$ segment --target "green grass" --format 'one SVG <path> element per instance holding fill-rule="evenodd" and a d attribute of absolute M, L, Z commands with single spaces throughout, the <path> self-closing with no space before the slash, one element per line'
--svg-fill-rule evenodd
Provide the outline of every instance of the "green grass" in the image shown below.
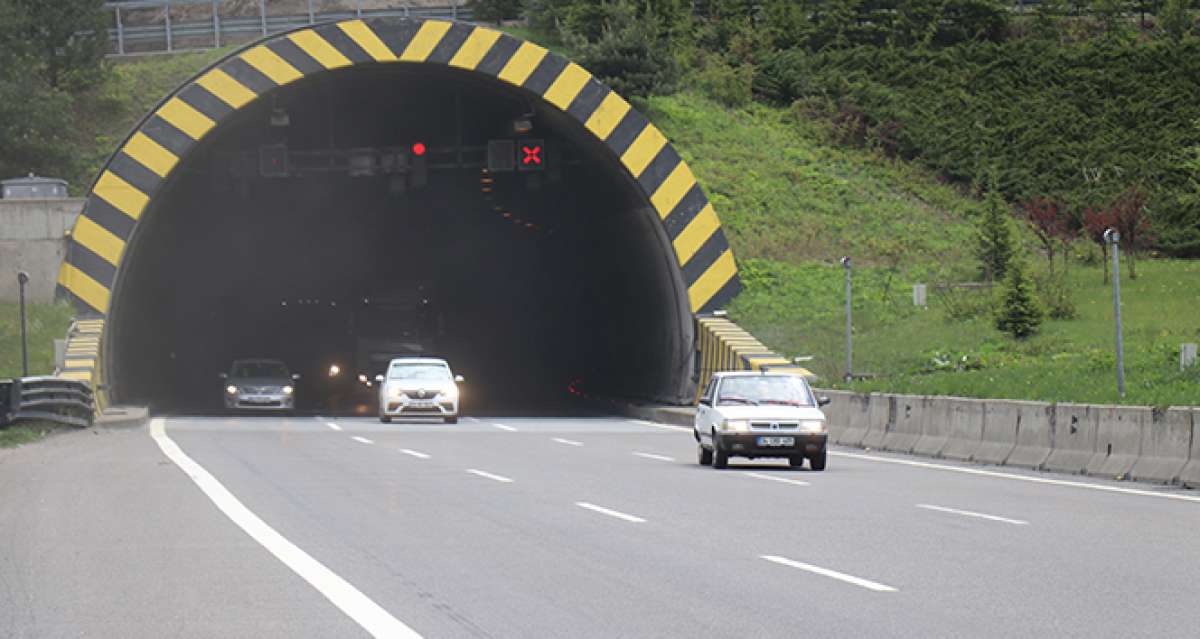
<path fill-rule="evenodd" d="M 53 340 L 64 338 L 74 312 L 68 305 L 52 304 L 32 304 L 27 307 L 27 319 L 30 375 L 52 374 L 54 366 Z M 19 314 L 18 305 L 13 303 L 0 303 L 0 378 L 21 377 L 22 369 Z"/>
<path fill-rule="evenodd" d="M 38 440 L 63 427 L 50 423 L 38 422 L 27 424 L 12 425 L 6 428 L 0 428 L 0 448 L 11 448 Z"/>

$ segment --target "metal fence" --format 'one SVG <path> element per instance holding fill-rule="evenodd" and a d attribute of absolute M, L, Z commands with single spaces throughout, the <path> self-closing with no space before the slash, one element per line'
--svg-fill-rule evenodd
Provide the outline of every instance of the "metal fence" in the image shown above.
<path fill-rule="evenodd" d="M 470 21 L 471 10 L 463 6 L 465 0 L 450 0 L 446 6 L 413 6 L 399 1 L 389 8 L 364 10 L 362 0 L 345 0 L 330 7 L 318 0 L 302 0 L 301 5 L 307 8 L 306 12 L 272 16 L 266 0 L 257 0 L 256 15 L 229 15 L 222 12 L 222 0 L 125 0 L 105 3 L 104 7 L 112 14 L 112 26 L 108 31 L 110 43 L 109 57 L 218 48 L 321 22 L 359 18 L 389 17 L 436 18 Z M 206 14 L 203 18 L 196 16 L 200 11 Z M 146 20 L 148 12 L 154 15 Z"/>
<path fill-rule="evenodd" d="M 20 421 L 49 421 L 82 427 L 91 426 L 94 418 L 94 407 L 93 394 L 89 383 L 55 377 L 28 377 L 0 381 L 0 427 Z"/>

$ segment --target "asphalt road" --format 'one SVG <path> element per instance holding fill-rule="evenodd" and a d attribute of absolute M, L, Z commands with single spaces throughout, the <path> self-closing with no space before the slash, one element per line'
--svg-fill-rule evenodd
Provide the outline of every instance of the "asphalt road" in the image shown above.
<path fill-rule="evenodd" d="M 1200 631 L 1200 495 L 1193 492 L 838 449 L 825 472 L 794 471 L 762 459 L 723 471 L 698 467 L 691 433 L 629 419 L 465 419 L 458 424 L 383 424 L 365 419 L 287 418 L 170 418 L 153 428 L 76 432 L 0 454 L 0 637 L 362 637 L 371 636 L 480 637 L 1024 637 L 1195 637 Z"/>

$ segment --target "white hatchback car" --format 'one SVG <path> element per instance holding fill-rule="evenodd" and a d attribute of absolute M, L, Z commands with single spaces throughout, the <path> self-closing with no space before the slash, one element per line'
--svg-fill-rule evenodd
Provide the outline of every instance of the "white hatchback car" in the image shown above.
<path fill-rule="evenodd" d="M 440 417 L 447 423 L 457 423 L 459 411 L 459 389 L 457 384 L 464 381 L 462 376 L 453 374 L 447 362 L 440 358 L 396 358 L 390 361 L 385 375 L 378 375 L 375 379 L 379 384 L 379 420 L 387 424 L 395 417 Z"/>
<path fill-rule="evenodd" d="M 825 470 L 827 433 L 825 414 L 818 408 L 830 402 L 826 397 L 815 398 L 810 387 L 804 378 L 791 374 L 744 371 L 715 373 L 699 402 L 694 420 L 694 436 L 698 443 L 699 463 L 725 469 L 731 456 L 752 457 L 785 457 L 792 467 L 800 468 L 807 457 L 813 470 Z"/>

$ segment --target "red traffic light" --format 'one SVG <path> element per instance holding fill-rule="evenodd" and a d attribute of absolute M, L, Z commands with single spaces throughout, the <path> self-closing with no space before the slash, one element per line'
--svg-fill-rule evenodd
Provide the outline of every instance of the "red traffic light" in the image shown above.
<path fill-rule="evenodd" d="M 422 156 L 426 154 L 427 148 L 425 144 L 421 142 L 414 142 L 411 147 L 412 153 L 416 156 Z"/>

